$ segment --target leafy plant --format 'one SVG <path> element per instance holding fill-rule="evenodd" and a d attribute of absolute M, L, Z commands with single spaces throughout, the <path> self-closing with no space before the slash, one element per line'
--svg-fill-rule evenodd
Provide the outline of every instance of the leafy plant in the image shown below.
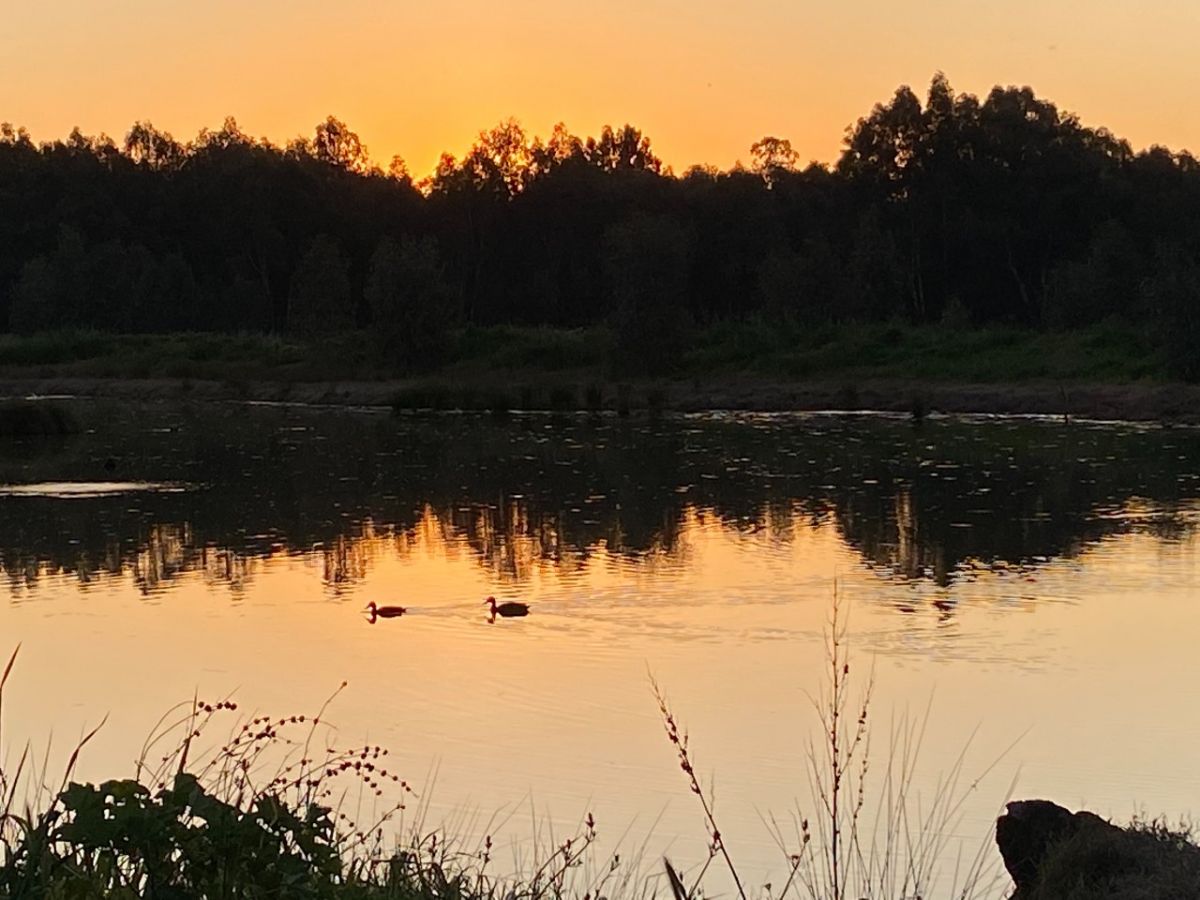
<path fill-rule="evenodd" d="M 29 774 L 27 747 L 13 771 L 0 764 L 0 898 L 4 900 L 126 898 L 157 900 L 329 900 L 391 898 L 406 900 L 556 900 L 565 896 L 598 898 L 601 890 L 632 891 L 634 866 L 623 866 L 616 851 L 597 868 L 589 865 L 598 830 L 589 813 L 577 834 L 547 846 L 535 845 L 531 862 L 515 876 L 492 874 L 493 840 L 489 833 L 477 848 L 467 848 L 443 830 L 425 830 L 422 813 L 406 839 L 387 849 L 400 830 L 387 828 L 414 794 L 408 783 L 386 768 L 387 750 L 376 745 L 337 749 L 324 717 L 332 698 L 313 716 L 237 718 L 237 704 L 229 700 L 210 703 L 195 699 L 167 711 L 146 740 L 132 778 L 106 780 L 95 786 L 72 779 L 80 753 L 98 729 L 88 734 L 70 756 L 60 787 L 18 804 L 19 785 L 46 780 Z M 229 737 L 212 747 L 205 741 L 212 728 L 234 716 Z M 15 650 L 0 676 L 0 713 L 4 687 L 18 655 Z M 398 801 L 383 799 L 398 790 Z"/>

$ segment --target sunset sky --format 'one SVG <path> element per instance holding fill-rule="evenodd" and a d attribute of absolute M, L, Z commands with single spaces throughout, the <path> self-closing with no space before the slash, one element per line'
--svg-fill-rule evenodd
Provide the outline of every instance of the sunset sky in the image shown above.
<path fill-rule="evenodd" d="M 442 149 L 461 154 L 480 130 L 512 115 L 534 133 L 545 134 L 560 120 L 576 133 L 595 134 L 603 124 L 635 123 L 651 136 L 658 152 L 679 171 L 698 161 L 728 167 L 765 133 L 790 138 L 803 159 L 832 160 L 846 126 L 904 82 L 923 92 L 933 71 L 944 70 L 957 90 L 983 94 L 994 84 L 1027 84 L 1092 125 L 1105 125 L 1140 148 L 1155 143 L 1200 151 L 1196 85 L 1200 83 L 1200 4 L 1192 0 L 1023 0 L 988 4 L 951 0 L 812 2 L 808 0 L 547 2 L 543 0 L 446 0 L 438 3 L 395 0 L 177 0 L 57 0 L 47 3 L 6 0 L 0 35 L 0 119 L 26 126 L 39 141 L 65 136 L 73 126 L 121 137 L 134 119 L 148 120 L 183 140 L 233 114 L 245 131 L 281 142 L 304 132 L 329 113 L 349 122 L 381 163 L 400 153 L 417 176 L 429 172 Z"/>

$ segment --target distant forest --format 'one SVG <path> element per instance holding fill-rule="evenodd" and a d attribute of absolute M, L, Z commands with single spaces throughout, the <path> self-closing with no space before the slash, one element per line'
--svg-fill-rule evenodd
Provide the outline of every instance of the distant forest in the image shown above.
<path fill-rule="evenodd" d="M 956 93 L 939 73 L 923 101 L 906 86 L 849 128 L 837 163 L 802 167 L 788 140 L 767 136 L 750 146 L 750 166 L 724 171 L 698 166 L 676 175 L 655 155 L 650 139 L 630 124 L 583 139 L 558 126 L 547 139 L 532 138 L 513 120 L 484 132 L 462 160 L 445 154 L 430 177 L 415 182 L 399 158 L 382 170 L 349 126 L 332 117 L 283 147 L 245 135 L 232 119 L 184 144 L 146 122 L 135 123 L 122 143 L 73 131 L 65 140 L 38 144 L 22 128 L 0 125 L 0 330 L 25 333 L 73 328 L 120 332 L 272 332 L 308 338 L 359 328 L 395 368 L 417 370 L 438 364 L 457 325 L 609 326 L 627 368 L 662 369 L 694 326 L 744 318 L 817 326 L 874 321 L 1069 329 L 1113 319 L 1154 333 L 1179 377 L 1200 378 L 1200 164 L 1193 156 L 1156 147 L 1139 153 L 1103 128 L 1088 128 L 1027 88 L 997 87 L 984 99 Z"/>

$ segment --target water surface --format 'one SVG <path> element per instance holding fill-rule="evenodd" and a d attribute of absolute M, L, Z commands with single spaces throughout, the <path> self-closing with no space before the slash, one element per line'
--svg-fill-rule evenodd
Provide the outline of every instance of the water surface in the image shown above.
<path fill-rule="evenodd" d="M 127 772 L 145 734 L 168 706 L 195 693 L 278 715 L 313 711 L 345 679 L 332 715 L 346 741 L 389 745 L 397 769 L 420 784 L 435 767 L 434 818 L 466 808 L 514 813 L 505 827 L 515 841 L 535 815 L 563 832 L 591 809 L 611 837 L 629 826 L 686 863 L 703 857 L 705 832 L 660 728 L 647 677 L 652 671 L 689 727 L 704 779 L 715 778 L 722 827 L 738 861 L 757 884 L 778 877 L 783 865 L 761 819 L 806 803 L 804 746 L 816 733 L 809 698 L 824 670 L 822 637 L 835 587 L 850 607 L 856 676 L 874 668 L 876 722 L 932 704 L 917 783 L 929 792 L 974 733 L 965 768 L 980 772 L 1017 738 L 1017 745 L 968 797 L 958 831 L 973 851 L 1009 790 L 1124 818 L 1141 809 L 1175 815 L 1200 809 L 1200 788 L 1191 775 L 1200 722 L 1192 699 L 1200 618 L 1196 528 L 1200 521 L 1200 432 L 1181 429 L 1018 420 L 930 420 L 921 426 L 883 417 L 709 415 L 654 421 L 530 415 L 395 417 L 375 411 L 202 404 L 80 407 L 92 430 L 72 439 L 0 444 L 0 557 L 9 596 L 0 607 L 0 635 L 23 650 L 5 705 L 5 743 L 53 738 L 61 747 L 106 714 L 109 720 L 86 755 L 81 773 L 93 779 Z M 488 623 L 483 597 L 529 601 L 529 618 Z M 368 601 L 409 606 L 408 616 L 369 624 L 360 611 Z"/>

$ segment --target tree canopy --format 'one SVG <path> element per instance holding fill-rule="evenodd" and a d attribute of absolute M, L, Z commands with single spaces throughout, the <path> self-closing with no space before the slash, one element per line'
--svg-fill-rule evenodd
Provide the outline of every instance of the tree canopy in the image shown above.
<path fill-rule="evenodd" d="M 676 177 L 656 154 L 648 136 L 629 124 L 581 137 L 558 125 L 546 139 L 531 136 L 513 119 L 482 132 L 461 160 L 446 153 L 430 176 L 415 183 L 399 157 L 382 169 L 349 125 L 331 116 L 283 147 L 245 135 L 232 118 L 184 143 L 146 122 L 136 122 L 122 141 L 79 133 L 40 145 L 21 127 L 0 125 L 0 330 L 28 331 L 75 326 L 117 331 L 310 331 L 370 327 L 387 311 L 392 345 L 404 345 L 401 334 L 441 334 L 422 310 L 448 310 L 446 322 L 626 326 L 650 309 L 696 323 L 755 316 L 825 323 L 872 318 L 1069 328 L 1115 317 L 1157 328 L 1174 343 L 1197 332 L 1200 274 L 1200 165 L 1191 155 L 1154 147 L 1138 153 L 1105 129 L 1089 127 L 1025 87 L 996 87 L 985 98 L 955 92 L 939 73 L 923 98 L 905 86 L 850 127 L 835 164 L 802 166 L 788 139 L 767 135 L 749 145 L 751 167 L 723 171 L 697 166 Z M 628 272 L 645 270 L 646 283 L 631 286 Z"/>

